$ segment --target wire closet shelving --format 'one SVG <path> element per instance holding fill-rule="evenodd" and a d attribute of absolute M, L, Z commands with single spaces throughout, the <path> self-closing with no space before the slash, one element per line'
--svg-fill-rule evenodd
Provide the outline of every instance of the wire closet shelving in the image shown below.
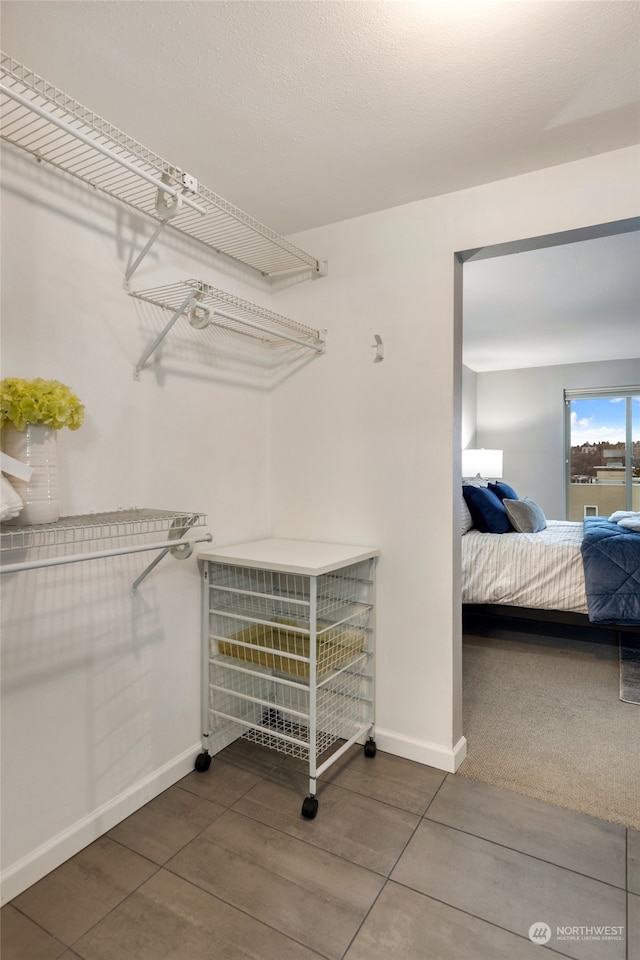
<path fill-rule="evenodd" d="M 211 534 L 188 539 L 184 536 L 193 528 L 206 525 L 206 515 L 201 513 L 169 511 L 146 508 L 131 509 L 62 517 L 54 523 L 29 525 L 11 521 L 0 525 L 0 573 L 15 573 L 27 570 L 136 553 L 155 551 L 159 553 L 132 585 L 132 593 L 153 568 L 170 552 L 175 558 L 186 559 L 192 554 L 194 544 L 212 541 Z M 165 539 L 149 541 L 142 538 L 162 534 Z M 36 551 L 37 556 L 27 556 L 28 551 Z M 86 549 L 92 545 L 100 548 L 94 550 Z M 68 553 L 66 548 L 73 548 L 76 552 Z"/>
<path fill-rule="evenodd" d="M 155 340 L 142 355 L 135 368 L 136 379 L 147 360 L 160 345 L 179 318 L 185 316 L 194 328 L 201 329 L 211 326 L 223 329 L 234 336 L 247 338 L 266 347 L 277 347 L 290 343 L 321 354 L 325 347 L 321 332 L 291 320 L 266 308 L 254 304 L 196 279 L 191 279 L 174 283 L 131 292 L 132 297 L 160 307 L 172 314 L 171 318 Z"/>
<path fill-rule="evenodd" d="M 0 53 L 0 122 L 2 138 L 128 205 L 177 231 L 270 277 L 303 271 L 315 276 L 324 275 L 324 264 L 198 182 L 192 175 L 163 159 L 5 53 Z"/>

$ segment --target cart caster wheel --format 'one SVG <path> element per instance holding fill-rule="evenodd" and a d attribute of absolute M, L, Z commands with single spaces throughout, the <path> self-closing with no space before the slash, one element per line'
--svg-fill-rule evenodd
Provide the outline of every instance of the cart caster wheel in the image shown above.
<path fill-rule="evenodd" d="M 318 809 L 318 800 L 314 797 L 306 797 L 303 802 L 301 813 L 305 819 L 312 820 L 316 817 Z"/>
<path fill-rule="evenodd" d="M 211 762 L 211 757 L 207 752 L 203 752 L 196 757 L 195 764 L 195 770 L 199 772 L 205 772 L 209 769 Z"/>
<path fill-rule="evenodd" d="M 370 738 L 371 739 L 367 740 L 364 746 L 364 755 L 368 758 L 372 758 L 376 756 L 376 743 L 374 739 Z"/>

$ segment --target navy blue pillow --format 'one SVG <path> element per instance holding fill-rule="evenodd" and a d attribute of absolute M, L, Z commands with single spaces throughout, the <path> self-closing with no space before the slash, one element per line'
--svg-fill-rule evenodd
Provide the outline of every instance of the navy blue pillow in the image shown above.
<path fill-rule="evenodd" d="M 503 503 L 492 491 L 485 487 L 477 487 L 469 485 L 463 485 L 462 489 L 464 498 L 467 504 L 473 520 L 475 528 L 481 532 L 501 533 L 512 532 L 513 528 Z"/>
<path fill-rule="evenodd" d="M 488 489 L 491 490 L 502 502 L 505 498 L 508 499 L 516 500 L 520 498 L 510 485 L 500 481 L 496 481 L 495 483 L 489 482 L 488 485 Z"/>

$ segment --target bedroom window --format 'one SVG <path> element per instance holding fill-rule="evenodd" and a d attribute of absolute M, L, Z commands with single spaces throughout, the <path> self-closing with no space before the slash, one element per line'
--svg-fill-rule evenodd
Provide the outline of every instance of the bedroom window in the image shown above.
<path fill-rule="evenodd" d="M 596 515 L 607 516 L 617 510 L 629 510 L 640 511 L 640 387 L 608 388 L 587 391 L 565 390 L 566 486 L 566 516 L 568 520 L 581 521 L 585 516 Z"/>

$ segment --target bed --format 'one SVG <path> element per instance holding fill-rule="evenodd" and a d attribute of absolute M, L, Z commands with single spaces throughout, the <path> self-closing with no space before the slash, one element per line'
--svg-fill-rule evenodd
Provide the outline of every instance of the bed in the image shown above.
<path fill-rule="evenodd" d="M 603 517 L 588 517 L 582 522 L 547 520 L 540 508 L 527 498 L 520 499 L 512 488 L 505 484 L 488 484 L 481 495 L 463 487 L 462 565 L 462 599 L 465 618 L 474 615 L 581 625 L 590 630 L 607 629 L 618 634 L 621 650 L 621 673 L 630 674 L 622 660 L 631 661 L 631 702 L 638 702 L 640 691 L 637 659 L 640 642 L 640 531 L 621 525 L 635 522 L 626 518 L 640 516 L 621 511 L 611 519 Z M 501 502 L 497 515 L 493 514 L 496 505 L 488 499 L 488 492 Z M 477 510 L 485 501 L 489 502 L 489 516 Z"/>
<path fill-rule="evenodd" d="M 548 521 L 546 529 L 536 532 L 513 532 L 501 534 L 470 529 L 462 538 L 462 598 L 464 604 L 495 604 L 532 609 L 553 610 L 584 614 L 588 613 L 581 548 L 583 530 L 582 524 L 562 521 Z"/>

